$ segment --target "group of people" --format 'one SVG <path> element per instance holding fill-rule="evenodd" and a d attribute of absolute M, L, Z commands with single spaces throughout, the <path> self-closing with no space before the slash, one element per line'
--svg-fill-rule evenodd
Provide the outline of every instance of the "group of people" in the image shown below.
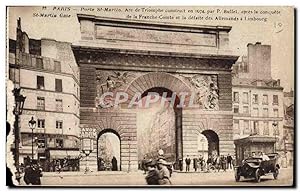
<path fill-rule="evenodd" d="M 145 156 L 142 162 L 142 168 L 145 172 L 143 173 L 147 174 L 145 178 L 146 181 L 148 185 L 171 185 L 170 176 L 171 178 L 172 172 L 172 163 L 168 163 L 165 159 L 162 149 L 161 151 L 160 149 L 158 159 L 156 160 L 152 159 L 148 160 L 146 160 Z"/>
<path fill-rule="evenodd" d="M 97 161 L 99 162 L 97 162 L 98 164 L 98 171 L 104 171 L 109 170 L 114 171 L 118 171 L 118 162 L 116 157 L 114 155 L 111 160 L 110 162 L 107 158 L 106 160 L 100 157 L 99 157 Z"/>
<path fill-rule="evenodd" d="M 200 155 L 198 159 L 195 155 L 193 159 L 191 159 L 188 154 L 187 157 L 185 159 L 185 170 L 186 172 L 190 172 L 191 171 L 190 169 L 192 163 L 193 167 L 193 168 L 195 172 L 198 171 L 205 171 L 209 172 L 211 170 L 219 171 L 221 170 L 226 171 L 226 169 L 232 169 L 234 164 L 233 161 L 234 161 L 233 157 L 229 154 L 227 156 L 221 155 L 209 155 L 206 161 L 202 155 Z M 179 167 L 180 171 L 183 171 L 183 162 L 181 158 L 179 161 Z"/>
<path fill-rule="evenodd" d="M 63 159 L 54 159 L 48 163 L 46 163 L 46 167 L 45 171 L 55 172 L 70 171 L 79 171 L 79 159 L 69 159 L 65 158 Z"/>

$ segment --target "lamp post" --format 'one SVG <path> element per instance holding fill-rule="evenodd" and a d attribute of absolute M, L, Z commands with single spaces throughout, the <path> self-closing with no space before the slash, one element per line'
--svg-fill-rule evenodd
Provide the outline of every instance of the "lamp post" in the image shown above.
<path fill-rule="evenodd" d="M 36 125 L 36 120 L 35 122 L 34 117 L 32 117 L 30 121 L 28 123 L 29 127 L 32 131 L 32 161 L 34 159 L 33 146 L 34 142 L 33 131 L 35 129 Z"/>
<path fill-rule="evenodd" d="M 86 157 L 86 162 L 85 175 L 89 170 L 88 161 L 88 157 L 93 150 L 93 139 L 89 138 L 83 138 L 82 141 L 82 150 Z"/>
<path fill-rule="evenodd" d="M 17 171 L 17 180 L 21 178 L 19 178 L 19 149 L 20 137 L 19 120 L 19 115 L 21 115 L 23 111 L 24 104 L 26 97 L 20 94 L 20 88 L 15 88 L 13 91 L 14 96 L 15 100 L 15 106 L 13 112 L 15 116 L 14 128 L 15 140 L 15 156 L 14 154 L 15 160 L 15 164 Z"/>
<path fill-rule="evenodd" d="M 278 123 L 274 121 L 272 124 L 272 125 L 274 129 L 275 142 L 274 151 L 276 154 L 276 144 L 277 140 L 276 133 L 276 128 L 278 125 Z"/>

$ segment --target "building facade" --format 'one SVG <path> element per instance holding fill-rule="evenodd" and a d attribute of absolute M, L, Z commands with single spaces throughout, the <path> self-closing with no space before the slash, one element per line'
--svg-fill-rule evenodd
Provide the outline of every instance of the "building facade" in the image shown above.
<path fill-rule="evenodd" d="M 283 120 L 284 118 L 283 89 L 280 85 L 280 80 L 274 80 L 271 76 L 271 47 L 268 45 L 262 45 L 260 42 L 255 44 L 248 44 L 248 56 L 242 56 L 238 62 L 233 67 L 233 92 L 232 96 L 233 108 L 233 123 L 234 139 L 242 138 L 251 135 L 258 135 L 276 138 L 276 142 L 275 151 L 279 153 L 281 157 L 284 157 L 284 141 Z"/>
<path fill-rule="evenodd" d="M 30 158 L 38 159 L 44 167 L 44 170 L 49 171 L 54 169 L 53 160 L 60 161 L 73 159 L 74 163 L 78 157 L 80 144 L 79 137 L 79 108 L 80 104 L 79 85 L 79 70 L 72 52 L 70 43 L 64 42 L 60 42 L 50 39 L 30 39 L 26 32 L 22 31 L 21 26 L 21 19 L 18 19 L 17 34 L 16 40 L 9 39 L 9 78 L 13 81 L 16 88 L 21 88 L 21 94 L 26 96 L 23 113 L 20 117 L 20 129 L 21 135 L 20 150 L 20 163 L 25 163 Z M 33 117 L 36 122 L 36 125 L 32 132 L 28 123 Z M 34 148 L 32 155 L 32 147 Z"/>
<path fill-rule="evenodd" d="M 97 155 L 97 145 L 99 136 L 108 131 L 117 135 L 120 140 L 120 154 L 121 170 L 138 169 L 137 116 L 142 113 L 136 108 L 129 108 L 128 103 L 138 92 L 143 96 L 149 92 L 153 91 L 161 95 L 164 91 L 171 94 L 185 92 L 189 96 L 187 101 L 192 100 L 193 107 L 184 107 L 174 110 L 175 120 L 175 161 L 182 159 L 188 155 L 199 155 L 200 151 L 198 146 L 199 134 L 204 134 L 208 141 L 208 153 L 229 154 L 234 152 L 232 121 L 232 89 L 231 68 L 238 57 L 231 54 L 229 47 L 229 32 L 232 27 L 222 26 L 196 26 L 134 21 L 129 20 L 105 18 L 88 15 L 78 15 L 81 32 L 81 40 L 72 44 L 73 51 L 77 62 L 80 67 L 80 125 L 82 130 L 94 133 L 92 140 L 92 146 L 86 145 L 90 152 L 88 161 L 82 161 L 81 165 L 89 165 L 90 169 L 97 170 L 97 158 L 102 158 Z M 114 107 L 113 98 L 107 103 L 112 107 L 104 108 L 100 99 L 106 91 L 114 92 L 123 92 L 128 94 L 128 101 Z M 189 97 L 196 94 L 195 98 Z"/>
<path fill-rule="evenodd" d="M 294 141 L 295 137 L 294 122 L 294 91 L 291 90 L 290 92 L 284 92 L 284 138 L 284 151 L 286 155 L 286 160 L 288 168 L 289 167 L 293 167 L 295 153 L 294 155 Z"/>

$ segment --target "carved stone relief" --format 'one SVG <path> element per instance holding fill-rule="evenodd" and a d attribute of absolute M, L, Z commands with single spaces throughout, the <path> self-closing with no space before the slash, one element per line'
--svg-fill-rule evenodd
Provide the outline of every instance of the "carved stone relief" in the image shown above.
<path fill-rule="evenodd" d="M 114 102 L 113 101 L 113 96 L 107 96 L 104 98 L 106 99 L 101 101 L 100 98 L 103 94 L 109 92 L 116 93 L 117 91 L 121 91 L 125 89 L 125 88 L 128 84 L 135 76 L 134 74 L 126 71 L 109 71 L 97 70 L 96 73 L 96 90 L 97 88 L 96 106 L 99 107 L 110 105 L 112 107 Z"/>
<path fill-rule="evenodd" d="M 194 76 L 186 77 L 184 76 L 195 90 L 196 97 L 195 98 L 195 103 L 200 105 L 200 108 L 206 109 L 217 110 L 219 109 L 219 93 L 217 81 L 217 75 L 207 75 L 199 74 Z"/>

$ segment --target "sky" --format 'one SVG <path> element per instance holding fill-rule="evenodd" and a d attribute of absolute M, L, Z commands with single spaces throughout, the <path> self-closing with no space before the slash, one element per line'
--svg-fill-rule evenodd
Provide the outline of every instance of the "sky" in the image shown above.
<path fill-rule="evenodd" d="M 208 9 L 216 12 L 218 8 L 222 12 L 227 11 L 227 16 L 234 17 L 243 18 L 243 21 L 217 21 L 197 20 L 193 19 L 187 20 L 153 19 L 147 21 L 155 21 L 171 23 L 178 23 L 196 25 L 221 25 L 232 26 L 229 38 L 230 44 L 229 44 L 233 54 L 239 56 L 247 54 L 247 44 L 259 42 L 263 44 L 267 44 L 272 46 L 271 56 L 272 76 L 273 79 L 281 79 L 281 84 L 284 88 L 284 91 L 288 91 L 294 87 L 294 42 L 293 9 L 289 7 L 258 7 L 260 8 L 252 7 L 174 7 L 172 9 L 185 10 L 185 13 L 178 13 L 174 14 L 164 13 L 141 13 L 144 15 L 161 15 L 198 16 L 210 16 L 214 18 L 217 16 L 226 16 L 223 14 L 207 14 Z M 122 12 L 115 12 L 95 11 L 86 10 L 82 11 L 81 8 L 88 8 L 86 7 L 71 7 L 69 11 L 61 11 L 53 10 L 53 7 L 47 7 L 46 10 L 42 10 L 42 7 L 10 7 L 8 10 L 8 38 L 15 39 L 17 17 L 21 17 L 22 21 L 22 29 L 27 32 L 30 38 L 51 38 L 59 41 L 76 42 L 80 40 L 80 28 L 76 14 L 81 13 L 106 17 L 120 18 L 124 19 L 128 13 Z M 52 18 L 33 17 L 33 13 L 53 13 L 58 14 L 58 17 Z M 266 22 L 260 21 L 249 21 L 252 17 L 261 18 L 267 18 Z M 70 18 L 63 18 L 59 17 L 59 13 L 70 14 Z M 249 14 L 249 11 L 257 10 L 259 14 Z M 204 10 L 206 14 L 201 14 L 196 10 Z M 157 7 L 143 7 L 141 6 L 137 8 L 159 8 Z M 241 14 L 242 11 L 248 11 L 248 14 Z M 172 7 L 159 7 L 163 9 L 169 9 Z M 129 7 L 117 7 L 123 10 Z M 193 13 L 187 13 L 187 10 L 193 10 Z M 236 15 L 235 10 L 241 13 Z M 93 7 L 96 8 L 106 8 L 104 7 Z M 130 7 L 134 9 L 138 7 Z"/>

